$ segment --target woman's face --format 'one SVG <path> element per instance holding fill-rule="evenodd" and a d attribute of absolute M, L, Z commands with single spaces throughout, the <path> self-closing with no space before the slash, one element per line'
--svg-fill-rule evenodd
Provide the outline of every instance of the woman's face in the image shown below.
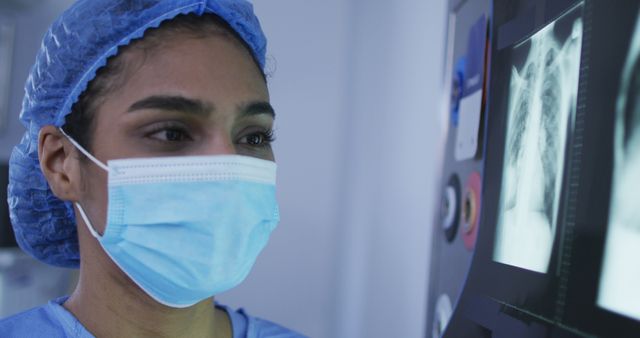
<path fill-rule="evenodd" d="M 197 39 L 175 35 L 145 56 L 142 51 L 133 49 L 123 56 L 126 64 L 124 84 L 108 94 L 96 112 L 91 140 L 91 153 L 104 163 L 113 159 L 174 156 L 238 154 L 268 160 L 275 160 L 270 143 L 274 114 L 269 102 L 269 96 L 265 81 L 246 48 L 228 37 L 218 36 Z M 98 232 L 103 233 L 106 220 L 107 190 L 107 173 L 89 161 L 83 161 L 81 165 L 82 195 L 80 201 Z"/>

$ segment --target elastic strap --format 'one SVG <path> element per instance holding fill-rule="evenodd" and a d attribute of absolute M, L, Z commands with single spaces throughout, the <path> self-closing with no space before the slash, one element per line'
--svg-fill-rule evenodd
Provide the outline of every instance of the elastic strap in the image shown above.
<path fill-rule="evenodd" d="M 81 205 L 79 203 L 75 203 L 75 204 L 79 211 L 82 218 L 88 229 L 94 238 L 99 239 L 102 237 L 98 233 L 93 227 Z"/>
<path fill-rule="evenodd" d="M 100 161 L 92 155 L 71 137 L 61 128 L 58 128 L 63 135 L 81 152 L 86 156 L 93 162 L 105 171 L 110 172 L 109 167 Z"/>

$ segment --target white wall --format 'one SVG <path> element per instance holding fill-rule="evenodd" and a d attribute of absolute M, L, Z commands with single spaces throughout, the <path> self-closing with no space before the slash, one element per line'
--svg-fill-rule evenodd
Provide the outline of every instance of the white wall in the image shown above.
<path fill-rule="evenodd" d="M 271 81 L 273 100 L 279 114 L 279 138 L 277 152 L 280 168 L 279 185 L 283 219 L 268 248 L 245 284 L 220 299 L 249 308 L 250 312 L 276 321 L 314 337 L 422 337 L 424 333 L 431 223 L 443 135 L 441 116 L 442 69 L 444 52 L 445 0 L 383 0 L 321 1 L 272 0 L 254 3 L 270 41 L 270 52 L 277 60 L 278 67 Z"/>
<path fill-rule="evenodd" d="M 343 244 L 343 280 L 340 307 L 339 328 L 336 337 L 423 337 L 426 317 L 428 266 L 430 251 L 430 238 L 440 161 L 443 136 L 441 116 L 442 70 L 444 51 L 445 1 L 400 0 L 396 1 L 368 0 L 355 0 L 352 9 L 352 16 L 355 20 L 355 46 L 352 52 L 353 78 L 351 124 L 354 128 L 352 155 L 357 163 L 348 169 L 349 183 L 346 214 L 341 227 L 350 231 Z"/>

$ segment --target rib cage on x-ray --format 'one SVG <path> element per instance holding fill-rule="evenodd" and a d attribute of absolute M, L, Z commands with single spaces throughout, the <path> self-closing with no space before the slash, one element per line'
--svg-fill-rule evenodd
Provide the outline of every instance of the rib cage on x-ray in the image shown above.
<path fill-rule="evenodd" d="M 508 118 L 502 193 L 494 256 L 496 261 L 540 272 L 546 272 L 555 232 L 566 144 L 566 132 L 570 118 L 575 111 L 578 85 L 582 24 L 581 19 L 574 19 L 572 33 L 563 41 L 559 41 L 554 30 L 554 22 L 548 25 L 528 40 L 529 50 L 525 63 L 520 69 L 513 66 L 509 91 Z"/>
<path fill-rule="evenodd" d="M 546 55 L 546 60 L 542 69 L 543 74 L 536 74 L 537 65 L 535 61 L 528 65 L 525 71 L 524 79 L 520 84 L 520 90 L 516 100 L 516 107 L 513 111 L 513 116 L 510 120 L 512 133 L 510 135 L 508 142 L 510 150 L 509 165 L 517 167 L 521 162 L 526 150 L 523 142 L 528 132 L 537 134 L 538 148 L 544 176 L 544 191 L 541 208 L 551 226 L 552 222 L 553 212 L 553 203 L 556 192 L 557 167 L 556 156 L 560 142 L 559 121 L 559 105 L 560 101 L 558 97 L 562 89 L 559 84 L 557 71 L 559 70 L 555 61 L 555 46 L 551 46 Z M 531 91 L 535 87 L 539 77 L 542 77 L 541 88 L 537 89 L 541 98 L 541 108 L 539 120 L 534 122 L 530 107 L 531 96 L 536 94 Z M 515 186 L 516 192 L 509 194 L 511 200 L 507 202 L 506 209 L 512 209 L 516 207 L 518 193 Z"/>

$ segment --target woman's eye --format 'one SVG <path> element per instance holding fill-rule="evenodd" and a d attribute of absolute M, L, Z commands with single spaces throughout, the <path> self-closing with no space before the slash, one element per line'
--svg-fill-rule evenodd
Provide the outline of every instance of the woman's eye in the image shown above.
<path fill-rule="evenodd" d="M 247 137 L 247 143 L 251 145 L 260 145 L 264 143 L 264 137 L 263 135 L 255 134 L 256 135 L 251 135 Z"/>
<path fill-rule="evenodd" d="M 150 135 L 151 138 L 161 141 L 170 142 L 181 142 L 186 141 L 191 139 L 189 135 L 184 131 L 179 129 L 171 128 L 166 128 L 159 131 L 155 132 Z"/>
<path fill-rule="evenodd" d="M 266 146 L 273 142 L 274 140 L 273 132 L 269 131 L 270 132 L 261 133 L 257 133 L 251 134 L 242 138 L 240 142 L 241 143 L 247 144 L 251 146 Z"/>

